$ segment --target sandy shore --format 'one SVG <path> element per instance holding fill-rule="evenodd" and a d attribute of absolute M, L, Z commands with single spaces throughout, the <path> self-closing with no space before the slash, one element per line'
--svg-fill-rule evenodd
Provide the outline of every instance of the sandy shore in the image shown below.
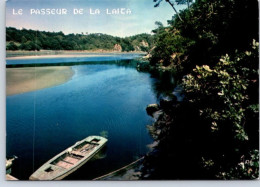
<path fill-rule="evenodd" d="M 34 52 L 36 53 L 29 51 L 7 51 L 7 55 L 6 59 L 9 60 L 16 59 L 28 59 L 53 58 L 57 58 L 76 57 L 88 57 L 107 56 L 111 56 L 116 54 L 120 55 L 121 54 L 147 54 L 143 52 L 127 52 L 107 51 L 44 51 Z"/>
<path fill-rule="evenodd" d="M 74 73 L 71 67 L 65 66 L 51 66 L 49 67 L 35 67 L 13 68 L 7 68 L 6 71 L 6 93 L 7 95 L 11 95 L 32 91 L 37 90 L 54 86 L 61 84 L 69 80 L 70 80 Z"/>
<path fill-rule="evenodd" d="M 9 57 L 5 58 L 8 60 L 17 59 L 42 59 L 47 58 L 45 59 L 52 58 L 64 58 L 81 57 L 95 57 L 100 56 L 98 57 L 103 56 L 111 56 L 111 54 L 101 54 L 97 55 L 93 54 L 64 54 L 62 55 L 40 55 L 36 56 L 36 55 L 27 56 L 23 56 Z"/>

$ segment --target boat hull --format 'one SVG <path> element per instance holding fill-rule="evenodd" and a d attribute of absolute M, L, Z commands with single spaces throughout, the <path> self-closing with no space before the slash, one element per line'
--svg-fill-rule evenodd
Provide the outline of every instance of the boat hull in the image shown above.
<path fill-rule="evenodd" d="M 68 176 L 69 175 L 74 172 L 82 166 L 92 158 L 93 158 L 93 156 L 94 156 L 106 145 L 103 145 L 91 158 L 89 158 L 73 169 L 67 173 L 61 176 L 54 179 L 55 180 L 61 180 Z"/>
<path fill-rule="evenodd" d="M 107 139 L 103 137 L 99 136 L 90 136 L 80 141 L 75 144 L 57 155 L 51 159 L 42 166 L 30 176 L 29 180 L 61 180 L 77 170 L 92 158 L 106 145 Z"/>

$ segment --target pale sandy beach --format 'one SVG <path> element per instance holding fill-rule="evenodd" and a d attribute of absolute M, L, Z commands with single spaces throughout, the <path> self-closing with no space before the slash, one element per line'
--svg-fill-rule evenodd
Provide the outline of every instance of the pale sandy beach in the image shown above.
<path fill-rule="evenodd" d="M 9 57 L 5 58 L 9 60 L 16 59 L 16 60 L 19 59 L 40 59 L 57 58 L 71 58 L 76 57 L 74 58 L 79 57 L 95 57 L 100 56 L 98 57 L 103 56 L 111 56 L 111 54 L 97 54 L 99 55 L 91 54 L 64 54 L 60 55 L 39 55 L 23 56 Z"/>
<path fill-rule="evenodd" d="M 71 79 L 72 75 L 73 77 L 74 71 L 70 68 L 72 67 L 64 66 L 52 66 L 48 67 L 35 67 L 13 68 L 7 68 L 6 71 L 6 93 L 7 95 L 11 95 L 32 91 L 37 90 L 54 86 L 59 85 L 66 82 Z"/>
<path fill-rule="evenodd" d="M 107 51 L 41 51 L 37 52 L 27 51 L 7 51 L 7 55 L 6 59 L 8 60 L 27 59 L 38 59 L 36 58 L 42 59 L 47 58 L 45 59 L 52 58 L 63 58 L 84 57 L 111 56 L 115 54 L 119 54 L 117 55 L 124 54 L 147 54 L 143 52 L 127 52 Z"/>

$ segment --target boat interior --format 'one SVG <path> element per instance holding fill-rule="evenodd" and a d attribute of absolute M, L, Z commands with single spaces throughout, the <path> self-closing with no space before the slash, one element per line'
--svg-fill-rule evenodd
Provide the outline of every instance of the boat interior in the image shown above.
<path fill-rule="evenodd" d="M 84 141 L 77 145 L 71 150 L 70 150 L 62 155 L 51 163 L 53 165 L 54 165 L 67 169 L 69 169 L 78 163 L 81 159 L 85 157 L 90 153 L 91 153 L 94 148 L 100 144 L 98 144 L 99 140 L 100 139 L 93 139 L 92 141 L 88 142 L 89 141 Z M 45 170 L 47 172 L 51 172 L 52 170 L 53 169 L 49 168 Z"/>

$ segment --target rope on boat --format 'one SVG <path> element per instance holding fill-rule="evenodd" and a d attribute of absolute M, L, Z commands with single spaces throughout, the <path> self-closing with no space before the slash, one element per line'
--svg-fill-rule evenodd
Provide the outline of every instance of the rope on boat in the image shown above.
<path fill-rule="evenodd" d="M 100 180 L 109 176 L 112 176 L 116 173 L 128 168 L 129 167 L 144 159 L 144 157 L 142 157 L 133 162 L 121 168 L 116 170 L 104 175 L 93 179 L 94 180 Z"/>

